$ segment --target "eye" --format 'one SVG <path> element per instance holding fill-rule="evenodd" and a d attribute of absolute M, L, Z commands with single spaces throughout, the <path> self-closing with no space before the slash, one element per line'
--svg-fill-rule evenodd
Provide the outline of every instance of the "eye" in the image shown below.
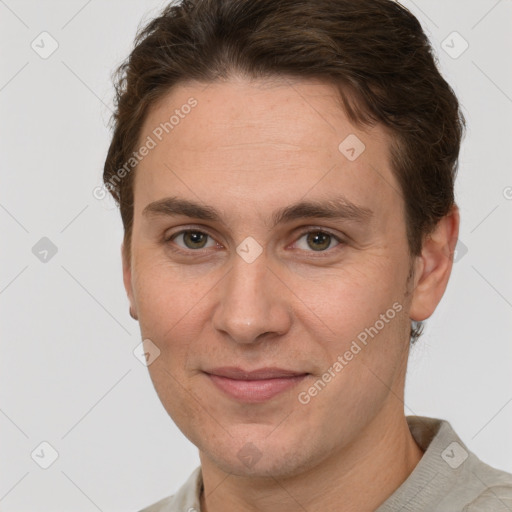
<path fill-rule="evenodd" d="M 334 235 L 324 231 L 320 230 L 312 230 L 306 232 L 302 234 L 296 243 L 299 249 L 308 251 L 308 248 L 316 252 L 325 252 L 326 249 L 330 248 L 332 242 L 335 241 L 336 243 L 334 247 L 340 244 L 341 240 Z M 305 237 L 305 244 L 300 245 L 300 241 Z"/>
<path fill-rule="evenodd" d="M 172 243 L 177 246 L 176 251 L 184 250 L 200 251 L 198 250 L 219 246 L 219 244 L 209 234 L 199 230 L 193 229 L 188 229 L 177 232 L 165 238 L 166 243 Z M 335 235 L 320 229 L 311 230 L 303 232 L 294 244 L 299 249 L 309 252 L 329 252 L 326 250 L 340 245 L 343 241 Z"/>
<path fill-rule="evenodd" d="M 179 247 L 186 249 L 201 249 L 214 246 L 217 244 L 208 234 L 201 231 L 195 230 L 184 230 L 170 236 L 166 241 L 175 241 L 181 239 L 184 245 L 176 244 Z M 207 246 L 207 241 L 209 237 L 213 245 Z"/>

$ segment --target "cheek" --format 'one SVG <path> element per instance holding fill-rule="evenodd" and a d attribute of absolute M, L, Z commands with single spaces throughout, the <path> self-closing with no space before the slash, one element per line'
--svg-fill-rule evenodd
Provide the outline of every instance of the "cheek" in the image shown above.
<path fill-rule="evenodd" d="M 318 269 L 314 274 L 289 277 L 293 284 L 293 290 L 302 302 L 303 322 L 311 324 L 311 312 L 315 315 L 318 326 L 330 333 L 330 337 L 346 340 L 353 339 L 361 330 L 372 325 L 397 302 L 405 309 L 404 298 L 406 276 L 401 265 L 390 259 L 377 255 L 373 258 L 361 256 L 360 261 L 348 263 L 335 270 Z M 396 306 L 390 313 L 395 318 Z"/>
<path fill-rule="evenodd" d="M 346 267 L 341 271 L 319 278 L 315 284 L 303 280 L 297 292 L 305 304 L 312 308 L 314 316 L 303 306 L 301 323 L 309 329 L 309 335 L 323 353 L 324 370 L 336 374 L 323 403 L 329 403 L 328 394 L 333 393 L 330 398 L 342 401 L 341 411 L 351 410 L 356 414 L 361 414 L 360 408 L 353 405 L 360 402 L 362 409 L 372 410 L 371 402 L 378 403 L 388 391 L 402 361 L 403 351 L 408 339 L 408 327 L 407 306 L 404 299 L 406 275 L 400 265 L 386 262 L 386 258 L 378 258 L 374 263 L 366 262 Z"/>
<path fill-rule="evenodd" d="M 149 339 L 160 349 L 160 355 L 148 368 L 155 387 L 162 400 L 164 394 L 166 407 L 171 407 L 187 386 L 190 375 L 189 361 L 191 354 L 200 353 L 204 348 L 201 343 L 205 338 L 212 312 L 211 307 L 211 296 L 219 279 L 215 272 L 210 272 L 206 275 L 200 275 L 173 267 L 169 263 L 153 262 L 140 266 L 135 282 L 136 298 L 142 339 Z M 215 347 L 209 347 L 209 355 L 215 357 Z"/>
<path fill-rule="evenodd" d="M 212 285 L 212 279 L 208 277 L 195 275 L 190 275 L 185 271 L 173 266 L 167 261 L 156 261 L 149 259 L 140 259 L 135 277 L 133 281 L 136 302 L 139 313 L 141 331 L 148 337 L 154 336 L 160 338 L 181 325 L 183 320 L 193 316 L 200 305 L 201 298 L 205 296 Z"/>
<path fill-rule="evenodd" d="M 165 263 L 145 261 L 140 260 L 137 276 L 134 283 L 142 339 L 150 339 L 160 350 L 159 356 L 147 367 L 156 392 L 162 404 L 175 423 L 186 432 L 195 432 L 191 425 L 200 425 L 201 417 L 204 422 L 204 413 L 194 392 L 194 381 L 190 379 L 186 369 L 186 363 L 189 353 L 200 338 L 202 306 L 201 299 L 211 286 L 203 280 L 193 282 Z"/>

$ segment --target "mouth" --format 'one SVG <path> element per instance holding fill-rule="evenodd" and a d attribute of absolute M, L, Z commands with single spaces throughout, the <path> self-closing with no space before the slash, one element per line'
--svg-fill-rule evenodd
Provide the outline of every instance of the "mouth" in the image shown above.
<path fill-rule="evenodd" d="M 214 369 L 204 372 L 215 387 L 230 397 L 240 401 L 252 403 L 258 403 L 266 401 L 283 392 L 295 386 L 306 378 L 310 374 L 277 368 L 263 368 L 251 371 L 242 370 L 241 368 L 226 367 Z"/>

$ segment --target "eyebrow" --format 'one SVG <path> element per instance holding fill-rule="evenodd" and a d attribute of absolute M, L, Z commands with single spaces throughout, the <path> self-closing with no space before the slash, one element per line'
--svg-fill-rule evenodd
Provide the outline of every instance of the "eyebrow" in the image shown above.
<path fill-rule="evenodd" d="M 362 222 L 370 219 L 374 213 L 371 209 L 357 205 L 349 201 L 342 196 L 323 200 L 301 201 L 282 208 L 274 212 L 271 218 L 273 227 L 281 223 L 285 223 L 304 218 L 315 218 L 342 219 Z M 214 207 L 206 206 L 196 202 L 176 197 L 167 197 L 149 204 L 143 209 L 142 216 L 183 216 L 216 222 L 222 222 L 222 215 Z"/>

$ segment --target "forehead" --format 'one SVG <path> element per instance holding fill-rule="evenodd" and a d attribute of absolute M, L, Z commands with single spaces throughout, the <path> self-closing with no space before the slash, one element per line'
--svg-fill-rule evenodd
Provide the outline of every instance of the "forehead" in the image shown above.
<path fill-rule="evenodd" d="M 313 80 L 254 80 L 234 79 L 226 82 L 203 83 L 191 82 L 179 84 L 150 109 L 141 131 L 139 145 L 151 137 L 156 144 L 138 165 L 135 177 L 136 209 L 141 210 L 147 203 L 169 195 L 175 196 L 177 187 L 184 196 L 191 197 L 191 184 L 194 194 L 206 202 L 213 204 L 214 192 L 229 190 L 231 199 L 249 205 L 246 200 L 278 202 L 287 196 L 299 198 L 307 194 L 319 199 L 336 188 L 360 203 L 370 199 L 379 190 L 379 197 L 373 197 L 373 202 L 390 198 L 395 201 L 398 188 L 391 170 L 389 155 L 390 133 L 379 124 L 363 130 L 351 124 L 342 110 L 338 90 L 332 85 Z"/>
<path fill-rule="evenodd" d="M 357 133 L 366 142 L 371 138 L 371 148 L 386 151 L 390 135 L 384 126 L 377 126 L 373 130 L 357 128 L 350 123 L 343 112 L 338 90 L 332 85 L 316 80 L 293 80 L 285 78 L 262 80 L 233 79 L 225 82 L 202 83 L 190 82 L 177 85 L 151 108 L 141 131 L 141 136 L 150 133 L 162 123 L 166 123 L 173 117 L 171 124 L 163 135 L 167 140 L 179 137 L 181 149 L 208 150 L 229 147 L 233 149 L 235 144 L 242 146 L 239 151 L 258 150 L 258 144 L 271 144 L 284 150 L 296 149 L 318 151 L 331 150 L 333 143 L 340 142 L 350 133 Z M 191 108 L 187 107 L 192 102 L 197 105 Z M 284 127 L 294 129 L 283 132 Z"/>

